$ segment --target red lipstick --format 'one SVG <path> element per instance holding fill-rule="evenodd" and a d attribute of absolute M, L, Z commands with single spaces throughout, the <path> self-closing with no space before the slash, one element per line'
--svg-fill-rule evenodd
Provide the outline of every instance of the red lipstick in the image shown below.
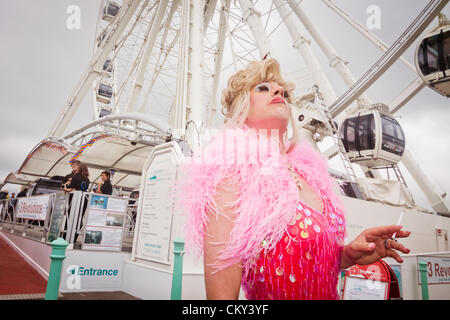
<path fill-rule="evenodd" d="M 274 98 L 271 102 L 271 104 L 274 103 L 281 103 L 285 104 L 285 102 L 282 98 L 278 97 Z"/>

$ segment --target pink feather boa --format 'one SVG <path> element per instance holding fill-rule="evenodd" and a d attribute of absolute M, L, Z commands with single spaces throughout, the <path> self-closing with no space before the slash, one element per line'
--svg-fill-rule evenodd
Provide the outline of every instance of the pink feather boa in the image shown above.
<path fill-rule="evenodd" d="M 285 164 L 288 160 L 298 172 L 303 175 L 312 189 L 324 199 L 328 199 L 335 208 L 343 213 L 343 204 L 333 190 L 335 183 L 328 173 L 325 159 L 305 141 L 298 144 L 285 156 L 281 155 L 274 144 L 270 144 L 270 139 L 262 136 L 256 137 L 256 131 L 247 129 L 240 131 L 226 129 L 214 137 L 202 152 L 197 153 L 190 159 L 190 163 L 184 164 L 180 169 L 180 177 L 177 184 L 177 198 L 186 216 L 185 235 L 186 251 L 199 257 L 203 252 L 205 228 L 208 221 L 207 208 L 215 214 L 221 214 L 214 200 L 216 186 L 225 178 L 240 190 L 236 196 L 236 215 L 228 244 L 220 254 L 216 265 L 217 271 L 241 261 L 245 274 L 254 262 L 261 249 L 261 241 L 266 240 L 266 250 L 272 250 L 280 240 L 293 216 L 298 199 L 298 191 L 295 182 Z"/>

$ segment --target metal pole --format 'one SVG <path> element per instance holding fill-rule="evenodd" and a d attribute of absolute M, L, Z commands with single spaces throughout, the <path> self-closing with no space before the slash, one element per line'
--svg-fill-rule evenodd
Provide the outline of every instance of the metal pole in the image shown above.
<path fill-rule="evenodd" d="M 190 0 L 190 12 L 191 24 L 189 34 L 190 47 L 189 60 L 188 93 L 187 99 L 188 101 L 188 107 L 187 118 L 188 122 L 186 128 L 186 137 L 192 149 L 197 151 L 201 146 L 201 136 L 203 124 L 205 123 L 208 115 L 206 107 L 203 103 L 203 28 L 203 15 L 204 1 L 196 0 Z"/>
<path fill-rule="evenodd" d="M 212 125 L 213 119 L 216 113 L 217 107 L 216 99 L 217 97 L 217 93 L 220 77 L 224 47 L 225 43 L 226 23 L 225 18 L 226 11 L 229 11 L 230 4 L 230 0 L 223 0 L 220 11 L 219 28 L 217 42 L 217 48 L 215 54 L 215 65 L 214 78 L 212 90 L 209 103 L 208 114 L 207 127 L 211 129 Z"/>
<path fill-rule="evenodd" d="M 126 112 L 134 112 L 136 108 L 135 107 L 138 97 L 144 85 L 144 78 L 145 72 L 147 68 L 150 57 L 153 50 L 157 35 L 161 29 L 161 23 L 165 13 L 168 4 L 168 0 L 161 0 L 158 5 L 149 33 L 148 38 L 145 40 L 146 44 L 143 56 L 139 64 L 136 74 L 132 92 L 126 108 Z"/>
<path fill-rule="evenodd" d="M 183 265 L 184 245 L 184 241 L 182 238 L 178 238 L 173 241 L 174 245 L 174 262 L 172 282 L 171 296 L 171 300 L 181 300 L 182 294 L 182 281 Z"/>
<path fill-rule="evenodd" d="M 294 44 L 294 48 L 296 48 L 303 58 L 315 81 L 319 87 L 320 91 L 324 97 L 325 104 L 329 106 L 335 101 L 337 97 L 335 92 L 323 70 L 311 47 L 311 43 L 302 33 L 296 22 L 295 17 L 289 9 L 289 6 L 281 0 L 274 0 L 275 5 L 283 21 L 286 26 Z"/>
<path fill-rule="evenodd" d="M 176 129 L 176 137 L 185 137 L 187 94 L 188 80 L 189 39 L 190 7 L 189 0 L 182 0 L 181 5 L 180 38 L 179 45 L 179 50 L 177 70 L 176 91 L 174 101 L 174 106 L 171 113 L 169 121 L 170 125 Z"/>
<path fill-rule="evenodd" d="M 330 62 L 330 66 L 336 69 L 338 73 L 347 85 L 350 87 L 357 81 L 348 67 L 346 62 L 342 58 L 338 56 L 335 50 L 323 35 L 317 28 L 315 24 L 308 17 L 299 4 L 301 3 L 294 0 L 287 0 L 287 1 L 291 8 L 317 43 Z M 359 102 L 364 106 L 370 105 L 372 102 L 370 98 L 363 92 L 359 98 Z M 343 119 L 339 119 L 338 123 Z"/>
<path fill-rule="evenodd" d="M 423 261 L 419 261 L 418 263 L 419 265 L 419 269 L 421 280 L 422 296 L 422 300 L 429 300 L 428 284 L 427 279 L 427 262 Z"/>
<path fill-rule="evenodd" d="M 121 9 L 119 17 L 116 17 L 117 24 L 111 25 L 108 27 L 110 32 L 108 41 L 103 41 L 98 51 L 89 64 L 87 69 L 81 78 L 64 107 L 61 111 L 47 135 L 47 137 L 53 136 L 60 137 L 63 133 L 74 115 L 92 84 L 99 74 L 102 73 L 102 68 L 105 60 L 112 50 L 134 13 L 137 9 L 142 0 L 131 0 L 126 8 Z"/>
<path fill-rule="evenodd" d="M 342 18 L 360 33 L 370 41 L 382 51 L 386 52 L 389 48 L 381 39 L 371 32 L 365 27 L 361 24 L 349 14 L 340 8 L 334 3 L 330 0 L 321 0 L 325 4 L 338 15 Z M 416 74 L 417 74 L 416 68 L 404 58 L 400 55 L 399 59 L 403 64 Z"/>
<path fill-rule="evenodd" d="M 255 9 L 252 2 L 249 0 L 239 0 L 240 5 L 242 13 L 242 19 L 246 22 L 249 27 L 254 38 L 261 57 L 262 58 L 269 54 L 270 54 L 270 57 L 276 58 L 277 56 L 272 47 L 263 27 L 260 19 L 260 15 Z"/>
<path fill-rule="evenodd" d="M 69 244 L 68 242 L 61 238 L 58 238 L 51 243 L 52 247 L 52 252 L 50 256 L 51 260 L 51 264 L 50 268 L 45 297 L 45 300 L 57 300 L 58 296 L 60 282 L 61 276 L 62 263 L 65 258 L 65 253 L 66 249 Z"/>
<path fill-rule="evenodd" d="M 445 201 L 444 197 L 445 193 L 441 193 L 431 177 L 429 177 L 421 167 L 415 157 L 407 147 L 404 152 L 401 160 L 403 164 L 411 175 L 426 197 L 428 201 L 431 206 L 437 213 L 444 214 L 448 217 L 450 214 L 450 210 L 448 206 Z"/>
<path fill-rule="evenodd" d="M 144 101 L 139 109 L 140 113 L 144 112 L 150 95 L 152 93 L 153 87 L 163 67 L 170 52 L 173 48 L 176 42 L 178 42 L 179 36 L 179 30 L 171 43 L 166 49 L 164 46 L 161 46 L 154 73 L 145 95 Z M 171 26 L 172 19 L 175 13 L 180 5 L 180 0 L 173 1 L 167 18 L 166 19 L 164 30 L 160 43 L 165 43 L 167 38 L 168 33 Z"/>

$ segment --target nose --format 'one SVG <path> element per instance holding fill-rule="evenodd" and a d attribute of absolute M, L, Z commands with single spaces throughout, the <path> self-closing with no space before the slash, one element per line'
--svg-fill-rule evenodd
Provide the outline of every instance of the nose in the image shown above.
<path fill-rule="evenodd" d="M 284 91 L 284 89 L 280 86 L 276 85 L 275 84 L 274 89 L 273 95 L 275 96 L 280 95 L 278 96 L 283 97 Z"/>

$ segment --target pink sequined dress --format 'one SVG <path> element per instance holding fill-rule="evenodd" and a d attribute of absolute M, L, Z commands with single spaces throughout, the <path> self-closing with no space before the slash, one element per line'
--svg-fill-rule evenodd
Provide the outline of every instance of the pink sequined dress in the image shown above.
<path fill-rule="evenodd" d="M 298 143 L 286 156 L 275 157 L 279 152 L 264 152 L 264 148 L 259 148 L 258 161 L 250 163 L 234 161 L 242 154 L 247 161 L 252 154 L 246 146 L 266 141 L 260 136 L 256 142 L 251 130 L 238 133 L 221 132 L 192 162 L 184 166 L 178 182 L 178 200 L 186 215 L 185 236 L 187 253 L 199 257 L 203 254 L 205 229 L 210 217 L 205 213 L 209 210 L 214 215 L 222 214 L 215 203 L 214 195 L 217 184 L 224 179 L 232 178 L 234 185 L 239 186 L 236 196 L 236 215 L 233 221 L 234 225 L 228 242 L 217 258 L 216 269 L 221 270 L 240 262 L 243 270 L 242 285 L 248 299 L 338 299 L 337 284 L 345 232 L 344 208 L 338 196 L 334 193 L 333 188 L 337 187 L 328 172 L 325 159 L 306 142 Z M 303 202 L 299 202 L 297 185 L 287 167 L 287 160 L 322 200 L 324 212 L 318 212 Z M 206 156 L 209 162 L 201 161 Z M 235 147 L 229 148 L 235 142 Z"/>
<path fill-rule="evenodd" d="M 297 205 L 295 214 L 282 239 L 273 250 L 264 253 L 264 240 L 262 241 L 260 254 L 254 266 L 242 281 L 242 287 L 248 300 L 338 300 L 337 284 L 339 273 L 340 256 L 342 249 L 335 241 L 336 237 L 343 237 L 344 231 L 344 220 L 342 216 L 328 201 L 324 201 L 324 213 L 319 212 L 306 204 L 299 201 Z"/>

